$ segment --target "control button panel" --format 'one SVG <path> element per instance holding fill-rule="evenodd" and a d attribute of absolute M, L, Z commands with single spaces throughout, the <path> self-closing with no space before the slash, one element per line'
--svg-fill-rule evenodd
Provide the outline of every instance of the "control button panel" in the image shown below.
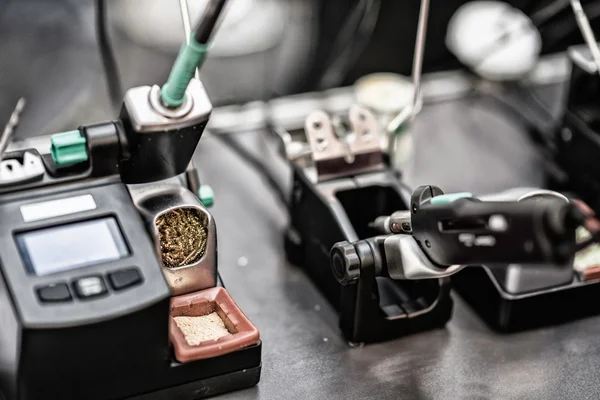
<path fill-rule="evenodd" d="M 140 284 L 142 281 L 142 277 L 140 271 L 136 268 L 128 268 L 113 272 L 108 274 L 108 279 L 111 286 L 115 291 L 121 290 Z"/>
<path fill-rule="evenodd" d="M 37 294 L 40 301 L 45 303 L 64 302 L 72 300 L 72 297 L 67 284 L 65 283 L 55 283 L 37 289 Z"/>
<path fill-rule="evenodd" d="M 94 276 L 88 276 L 77 279 L 73 282 L 73 287 L 76 297 L 82 299 L 86 299 L 104 295 L 108 293 L 108 289 L 102 276 Z M 107 278 L 111 288 L 115 291 L 120 291 L 134 286 L 139 285 L 143 282 L 143 278 L 139 269 L 135 267 L 131 267 L 108 273 Z M 56 283 L 37 288 L 37 294 L 40 301 L 46 303 L 54 303 L 71 301 L 73 299 L 69 287 L 66 283 Z"/>
<path fill-rule="evenodd" d="M 83 299 L 88 298 L 99 296 L 107 293 L 107 288 L 101 276 L 89 276 L 76 280 L 74 283 L 75 292 L 78 297 Z"/>

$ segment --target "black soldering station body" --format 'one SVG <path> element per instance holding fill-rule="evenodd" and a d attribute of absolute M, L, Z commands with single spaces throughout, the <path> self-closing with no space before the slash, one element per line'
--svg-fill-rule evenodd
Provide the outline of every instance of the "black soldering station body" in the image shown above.
<path fill-rule="evenodd" d="M 160 260 L 157 239 L 149 228 L 148 217 L 134 200 L 132 187 L 144 193 L 143 181 L 197 193 L 198 180 L 196 170 L 187 166 L 210 113 L 210 103 L 202 104 L 202 96 L 191 111 L 193 119 L 184 130 L 166 118 L 169 128 L 157 128 L 160 120 L 151 121 L 128 103 L 123 108 L 129 119 L 84 126 L 75 131 L 13 143 L 0 163 L 0 287 L 0 397 L 9 400 L 56 399 L 199 398 L 254 385 L 259 381 L 261 366 L 261 343 L 217 357 L 181 363 L 174 358 L 169 335 L 172 289 Z M 215 272 L 207 286 L 220 285 Z M 171 163 L 181 147 L 185 147 L 175 164 Z M 155 158 L 159 152 L 169 153 L 169 157 Z M 145 176 L 144 168 L 154 163 Z M 155 150 L 146 152 L 150 142 Z M 192 131 L 192 140 L 183 137 Z"/>

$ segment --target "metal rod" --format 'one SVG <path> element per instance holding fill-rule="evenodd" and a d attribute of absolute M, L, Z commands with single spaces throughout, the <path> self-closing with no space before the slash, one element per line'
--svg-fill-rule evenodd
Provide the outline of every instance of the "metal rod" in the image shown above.
<path fill-rule="evenodd" d="M 581 4 L 580 0 L 571 0 L 570 2 L 576 18 L 577 23 L 579 27 L 581 33 L 585 40 L 587 45 L 590 49 L 593 60 L 596 66 L 596 72 L 600 75 L 600 49 L 599 47 L 593 31 L 590 25 L 589 20 L 586 15 Z"/>
<path fill-rule="evenodd" d="M 186 44 L 190 44 L 189 43 L 191 36 L 191 20 L 187 2 L 187 0 L 179 0 L 180 9 L 182 20 L 185 38 Z M 200 80 L 198 67 L 195 71 L 195 79 Z"/>
<path fill-rule="evenodd" d="M 415 46 L 415 52 L 413 60 L 412 78 L 414 90 L 413 99 L 413 107 L 414 113 L 418 113 L 419 104 L 421 104 L 421 88 L 422 68 L 424 55 L 428 18 L 429 6 L 430 0 L 422 0 L 419 17 L 418 28 Z"/>
<path fill-rule="evenodd" d="M 394 133 L 407 121 L 414 116 L 420 111 L 422 103 L 421 94 L 421 86 L 422 70 L 425 47 L 429 8 L 430 0 L 421 0 L 421 4 L 414 51 L 412 72 L 413 96 L 412 104 L 404 109 L 388 124 L 387 129 L 388 133 Z"/>
<path fill-rule="evenodd" d="M 191 20 L 187 2 L 187 0 L 179 0 L 180 9 L 185 39 L 186 44 L 189 44 L 191 37 Z M 194 75 L 195 79 L 200 80 L 199 71 L 196 67 Z M 194 169 L 193 157 L 188 166 L 188 170 Z"/>
<path fill-rule="evenodd" d="M 25 98 L 21 97 L 16 104 L 15 108 L 12 113 L 0 137 L 0 162 L 10 142 L 10 140 L 19 122 L 20 115 L 25 106 L 26 102 Z"/>

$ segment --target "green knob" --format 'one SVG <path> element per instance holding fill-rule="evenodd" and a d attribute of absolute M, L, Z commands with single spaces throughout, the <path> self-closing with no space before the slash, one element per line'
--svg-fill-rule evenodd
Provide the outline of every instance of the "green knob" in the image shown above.
<path fill-rule="evenodd" d="M 79 130 L 75 130 L 66 132 L 58 133 L 51 136 L 51 155 L 55 164 L 60 166 L 79 163 L 88 160 L 88 155 L 86 143 L 86 139 Z"/>
<path fill-rule="evenodd" d="M 200 200 L 205 207 L 209 208 L 214 205 L 214 192 L 212 188 L 208 185 L 201 185 L 198 191 L 198 196 Z"/>
<path fill-rule="evenodd" d="M 472 193 L 468 192 L 459 192 L 457 193 L 453 193 L 445 194 L 433 197 L 430 202 L 432 204 L 448 204 L 462 198 L 469 198 L 473 196 Z"/>

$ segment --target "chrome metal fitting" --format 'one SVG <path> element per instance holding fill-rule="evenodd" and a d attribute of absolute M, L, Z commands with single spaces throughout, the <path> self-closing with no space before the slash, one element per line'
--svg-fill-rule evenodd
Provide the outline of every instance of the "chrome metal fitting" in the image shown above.
<path fill-rule="evenodd" d="M 174 268 L 166 267 L 163 262 L 162 271 L 174 295 L 184 294 L 216 286 L 217 280 L 217 244 L 216 227 L 213 217 L 194 194 L 179 183 L 178 178 L 174 178 L 168 181 L 147 184 L 127 185 L 136 207 L 140 212 L 155 243 L 157 253 L 162 262 L 160 238 L 157 223 L 158 218 L 171 211 L 179 209 L 191 208 L 200 213 L 206 226 L 207 238 L 204 253 L 200 259 L 190 264 Z"/>

